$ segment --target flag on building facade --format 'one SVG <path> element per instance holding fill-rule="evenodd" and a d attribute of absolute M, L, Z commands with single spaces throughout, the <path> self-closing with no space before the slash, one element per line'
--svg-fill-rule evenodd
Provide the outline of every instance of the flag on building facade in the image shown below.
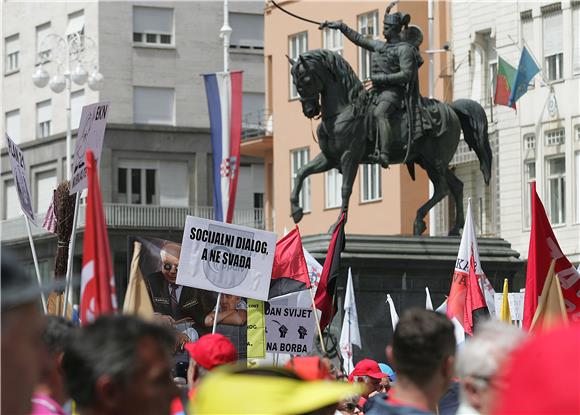
<path fill-rule="evenodd" d="M 466 303 L 468 284 L 468 278 L 471 271 L 470 268 L 473 262 L 473 272 L 477 277 L 478 283 L 478 287 L 483 289 L 482 293 L 484 297 L 488 313 L 493 316 L 495 312 L 494 297 L 495 293 L 492 286 L 487 279 L 481 265 L 471 207 L 471 199 L 469 199 L 467 207 L 466 218 L 461 241 L 456 262 L 449 295 L 447 303 L 447 316 L 451 319 L 456 318 L 462 325 L 466 333 L 469 333 L 465 320 L 466 312 Z M 472 291 L 472 300 L 476 294 Z"/>
<path fill-rule="evenodd" d="M 462 325 L 466 334 L 473 335 L 473 329 L 477 322 L 489 316 L 489 313 L 485 299 L 480 286 L 478 276 L 475 271 L 475 266 L 476 262 L 474 256 L 474 247 L 472 244 L 469 265 L 469 271 L 466 283 L 466 292 L 463 321 Z"/>
<path fill-rule="evenodd" d="M 399 317 L 395 307 L 394 302 L 391 297 L 390 294 L 387 294 L 387 302 L 389 306 L 389 309 L 390 313 L 393 332 L 394 332 L 399 320 Z"/>
<path fill-rule="evenodd" d="M 538 301 L 538 305 L 530 327 L 530 331 L 541 331 L 549 329 L 555 326 L 569 323 L 559 278 L 554 272 L 556 260 L 552 260 L 548 272 L 541 295 Z"/>
<path fill-rule="evenodd" d="M 345 243 L 344 225 L 345 223 L 345 214 L 343 213 L 332 235 L 317 290 L 316 289 L 315 302 L 316 308 L 321 311 L 320 326 L 322 331 L 331 322 L 336 312 L 336 305 L 334 302 L 334 296 L 336 289 L 336 283 L 340 270 L 340 259 Z"/>
<path fill-rule="evenodd" d="M 433 310 L 433 306 L 430 294 L 429 289 L 428 287 L 425 287 L 426 295 L 426 309 L 429 310 Z"/>
<path fill-rule="evenodd" d="M 343 368 L 344 373 L 350 374 L 354 368 L 353 361 L 353 346 L 355 345 L 362 349 L 356 304 L 352 279 L 352 273 L 349 267 L 344 306 L 344 315 L 342 328 L 339 342 L 340 350 L 343 360 Z"/>
<path fill-rule="evenodd" d="M 527 92 L 529 83 L 540 70 L 533 58 L 525 46 L 524 45 L 520 58 L 517 70 L 514 78 L 507 106 L 511 106 Z"/>
<path fill-rule="evenodd" d="M 555 272 L 559 278 L 564 300 L 568 305 L 568 318 L 573 321 L 580 319 L 580 298 L 577 294 L 580 290 L 580 274 L 563 253 L 554 234 L 542 203 L 536 191 L 535 182 L 532 187 L 532 204 L 531 209 L 532 215 L 526 277 L 526 282 L 524 302 L 523 328 L 529 329 L 538 305 L 538 298 L 543 288 L 551 261 L 555 259 Z"/>
<path fill-rule="evenodd" d="M 99 315 L 117 311 L 116 291 L 106 224 L 97 172 L 97 166 L 92 150 L 87 150 L 86 156 L 87 164 L 88 188 L 85 231 L 83 245 L 83 256 L 81 278 L 80 318 L 83 326 L 93 322 Z"/>
<path fill-rule="evenodd" d="M 130 314 L 137 315 L 144 319 L 152 319 L 154 312 L 150 297 L 139 265 L 142 245 L 139 241 L 134 241 L 133 255 L 130 266 L 130 274 L 125 297 L 123 304 L 123 314 Z"/>
<path fill-rule="evenodd" d="M 306 290 L 311 287 L 307 265 L 304 254 L 300 233 L 297 226 L 277 242 L 273 264 L 269 294 L 269 299 L 294 292 Z"/>
<path fill-rule="evenodd" d="M 496 105 L 510 106 L 516 110 L 515 102 L 510 105 L 508 105 L 516 73 L 516 69 L 499 56 L 498 57 L 498 66 L 496 80 L 496 87 L 494 97 L 494 101 Z"/>
<path fill-rule="evenodd" d="M 223 72 L 204 75 L 210 122 L 213 155 L 214 209 L 215 220 L 232 223 L 239 174 L 241 131 L 242 109 L 242 71 L 235 72 Z"/>
<path fill-rule="evenodd" d="M 509 302 L 508 278 L 504 279 L 503 294 L 501 309 L 499 316 L 499 320 L 507 323 L 511 324 L 512 321 L 511 316 L 511 312 Z"/>

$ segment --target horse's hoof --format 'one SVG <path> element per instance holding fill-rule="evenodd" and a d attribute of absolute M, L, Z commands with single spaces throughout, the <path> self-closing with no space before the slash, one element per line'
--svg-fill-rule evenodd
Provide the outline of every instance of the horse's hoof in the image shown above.
<path fill-rule="evenodd" d="M 414 224 L 414 235 L 417 236 L 421 235 L 426 230 L 426 226 L 425 222 L 421 220 L 421 221 L 416 220 Z"/>
<path fill-rule="evenodd" d="M 298 223 L 302 220 L 303 216 L 303 209 L 300 207 L 296 208 L 294 208 L 293 207 L 291 216 L 292 216 L 294 223 Z"/>

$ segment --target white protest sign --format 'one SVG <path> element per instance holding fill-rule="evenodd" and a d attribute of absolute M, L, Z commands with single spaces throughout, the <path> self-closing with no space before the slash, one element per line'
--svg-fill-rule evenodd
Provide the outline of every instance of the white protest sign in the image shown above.
<path fill-rule="evenodd" d="M 83 107 L 79 126 L 77 134 L 77 139 L 74 154 L 74 158 L 72 166 L 71 186 L 70 195 L 86 189 L 88 184 L 87 180 L 86 153 L 88 149 L 92 150 L 97 164 L 99 163 L 107 120 L 107 116 L 110 102 L 100 102 Z"/>
<path fill-rule="evenodd" d="M 511 320 L 519 321 L 523 320 L 524 293 L 508 293 L 508 299 L 510 310 Z M 503 299 L 503 293 L 495 293 L 495 304 L 496 310 L 501 310 Z"/>
<path fill-rule="evenodd" d="M 36 224 L 29 188 L 25 163 L 23 154 L 19 147 L 13 142 L 6 133 L 6 138 L 8 146 L 8 156 L 10 163 L 22 211 L 32 222 Z"/>
<path fill-rule="evenodd" d="M 276 243 L 276 233 L 190 216 L 187 216 L 183 237 L 181 254 L 176 283 L 182 285 L 266 301 L 268 297 L 273 262 Z"/>
<path fill-rule="evenodd" d="M 297 308 L 279 305 L 271 301 L 265 312 L 266 328 L 266 352 L 297 355 L 309 354 L 312 350 L 314 338 L 316 335 L 316 323 L 314 314 L 311 308 Z"/>

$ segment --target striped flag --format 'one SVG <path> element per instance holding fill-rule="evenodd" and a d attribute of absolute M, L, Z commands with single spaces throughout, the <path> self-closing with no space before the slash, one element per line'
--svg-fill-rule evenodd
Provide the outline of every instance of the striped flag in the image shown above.
<path fill-rule="evenodd" d="M 239 173 L 242 111 L 242 71 L 222 72 L 204 75 L 210 120 L 211 136 L 213 156 L 214 202 L 215 220 L 231 223 L 233 215 Z"/>
<path fill-rule="evenodd" d="M 498 57 L 498 69 L 496 79 L 496 87 L 494 101 L 496 105 L 501 105 L 508 106 L 511 93 L 516 73 L 516 69 L 500 57 Z M 511 104 L 512 108 L 516 109 L 515 102 Z"/>

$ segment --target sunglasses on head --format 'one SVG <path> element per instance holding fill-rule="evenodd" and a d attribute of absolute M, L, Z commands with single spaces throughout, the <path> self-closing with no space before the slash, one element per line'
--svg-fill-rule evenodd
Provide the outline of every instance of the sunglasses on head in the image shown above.
<path fill-rule="evenodd" d="M 164 263 L 163 266 L 164 270 L 169 271 L 173 270 L 171 269 L 174 268 L 175 268 L 176 273 L 178 270 L 178 265 L 168 263 Z"/>

